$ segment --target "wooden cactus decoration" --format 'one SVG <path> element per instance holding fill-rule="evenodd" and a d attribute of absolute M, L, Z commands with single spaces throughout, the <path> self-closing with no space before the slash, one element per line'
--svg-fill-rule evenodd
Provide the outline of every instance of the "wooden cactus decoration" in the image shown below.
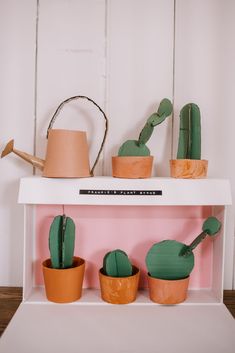
<path fill-rule="evenodd" d="M 189 103 L 184 106 L 181 110 L 180 115 L 180 124 L 179 139 L 178 146 L 177 159 L 196 159 L 201 160 L 201 123 L 200 110 L 198 106 L 193 103 Z"/>
<path fill-rule="evenodd" d="M 49 246 L 51 258 L 51 263 L 53 268 L 61 269 L 62 268 L 67 268 L 71 267 L 73 263 L 73 259 L 75 240 L 75 225 L 72 219 L 69 217 L 59 215 L 55 217 L 50 227 L 49 238 Z"/>
<path fill-rule="evenodd" d="M 193 269 L 194 265 L 194 255 L 192 251 L 207 235 L 213 236 L 221 229 L 221 224 L 217 218 L 213 217 L 209 217 L 203 224 L 202 229 L 202 233 L 199 234 L 189 246 L 177 241 L 173 240 L 165 240 L 161 242 L 154 244 L 150 249 L 147 254 L 146 259 L 146 263 L 148 270 L 149 274 L 153 277 L 163 279 L 171 280 L 182 279 L 188 277 Z"/>
<path fill-rule="evenodd" d="M 156 126 L 163 122 L 172 112 L 172 103 L 166 98 L 161 101 L 157 112 L 152 114 L 148 119 L 146 123 L 139 136 L 138 140 L 129 140 L 123 143 L 118 152 L 118 156 L 150 156 L 150 151 L 146 144 L 150 138 L 153 132 L 155 126 Z"/>
<path fill-rule="evenodd" d="M 131 276 L 132 274 L 132 265 L 128 258 L 127 254 L 123 251 L 119 249 L 118 249 L 107 253 L 104 258 L 103 261 L 103 270 L 106 275 L 114 277 L 124 277 Z"/>

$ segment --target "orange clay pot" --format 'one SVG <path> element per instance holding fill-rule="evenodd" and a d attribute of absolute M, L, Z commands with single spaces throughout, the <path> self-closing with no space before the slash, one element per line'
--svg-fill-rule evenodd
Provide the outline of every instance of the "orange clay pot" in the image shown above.
<path fill-rule="evenodd" d="M 140 272 L 137 267 L 133 266 L 133 275 L 126 277 L 114 277 L 108 276 L 103 273 L 103 269 L 100 269 L 99 274 L 100 285 L 101 291 L 101 296 L 103 300 L 109 303 L 114 304 L 127 304 L 135 301 L 137 294 L 139 279 Z"/>
<path fill-rule="evenodd" d="M 168 280 L 160 279 L 152 277 L 148 274 L 149 298 L 154 302 L 161 304 L 177 304 L 183 302 L 187 297 L 187 293 L 189 281 L 189 276 L 183 279 L 173 280 Z"/>
<path fill-rule="evenodd" d="M 113 177 L 124 178 L 136 179 L 139 178 L 147 178 L 151 177 L 153 161 L 153 156 L 114 156 L 116 157 L 112 157 L 112 173 Z"/>
<path fill-rule="evenodd" d="M 176 159 L 174 160 L 170 160 L 170 173 L 171 177 L 178 178 L 204 178 L 207 176 L 208 162 L 207 160 L 201 160 L 181 159 Z"/>
<path fill-rule="evenodd" d="M 60 303 L 67 303 L 72 302 L 77 300 L 81 297 L 82 291 L 82 286 L 84 275 L 85 265 L 85 261 L 81 258 L 74 256 L 73 267 L 65 269 L 55 269 L 51 267 L 51 260 L 49 259 L 45 260 L 42 265 L 43 267 L 43 274 L 44 278 L 46 295 L 48 300 L 53 302 Z"/>

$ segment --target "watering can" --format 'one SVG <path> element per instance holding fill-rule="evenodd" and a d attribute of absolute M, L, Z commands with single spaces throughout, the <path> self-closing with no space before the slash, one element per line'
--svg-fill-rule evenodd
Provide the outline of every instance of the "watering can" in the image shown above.
<path fill-rule="evenodd" d="M 59 178 L 69 178 L 88 177 L 93 176 L 95 167 L 98 161 L 106 139 L 108 126 L 108 121 L 106 116 L 102 109 L 91 99 L 85 96 L 75 96 L 67 99 L 60 104 L 56 110 L 49 124 L 47 131 L 47 137 L 48 141 L 45 161 L 39 158 L 18 150 L 14 148 L 14 140 L 11 140 L 6 146 L 1 155 L 2 158 L 12 152 L 42 171 L 44 177 Z M 105 120 L 105 130 L 102 142 L 93 166 L 90 170 L 87 138 L 85 131 L 58 129 L 52 128 L 57 117 L 64 105 L 75 99 L 84 99 L 94 104 L 102 114 Z"/>

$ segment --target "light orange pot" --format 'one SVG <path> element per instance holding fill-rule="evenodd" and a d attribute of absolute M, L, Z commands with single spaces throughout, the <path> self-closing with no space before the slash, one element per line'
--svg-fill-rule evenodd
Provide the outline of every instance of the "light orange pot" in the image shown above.
<path fill-rule="evenodd" d="M 149 178 L 151 177 L 153 161 L 153 156 L 114 156 L 116 157 L 112 157 L 112 173 L 113 177 L 124 178 L 136 179 L 139 178 Z"/>
<path fill-rule="evenodd" d="M 101 291 L 101 296 L 103 300 L 109 303 L 116 304 L 127 304 L 132 302 L 136 300 L 137 293 L 140 273 L 139 269 L 133 265 L 133 275 L 126 277 L 114 277 L 108 276 L 104 274 L 102 269 L 100 269 L 99 274 L 100 285 Z"/>
<path fill-rule="evenodd" d="M 46 295 L 48 300 L 53 302 L 60 303 L 67 303 L 72 302 L 77 300 L 81 297 L 82 291 L 82 286 L 84 275 L 85 266 L 85 262 L 82 258 L 74 257 L 73 263 L 73 267 L 65 269 L 55 269 L 51 267 L 51 260 L 49 259 L 45 260 L 42 265 L 43 267 L 43 272 L 45 287 Z"/>
<path fill-rule="evenodd" d="M 168 280 L 160 279 L 152 277 L 148 274 L 148 278 L 149 296 L 152 301 L 161 304 L 177 304 L 183 302 L 187 297 L 187 293 L 189 281 L 189 276 L 183 279 L 173 280 Z"/>
<path fill-rule="evenodd" d="M 208 162 L 207 160 L 201 160 L 181 159 L 176 159 L 174 160 L 170 160 L 170 173 L 171 177 L 178 178 L 204 178 L 207 176 Z"/>

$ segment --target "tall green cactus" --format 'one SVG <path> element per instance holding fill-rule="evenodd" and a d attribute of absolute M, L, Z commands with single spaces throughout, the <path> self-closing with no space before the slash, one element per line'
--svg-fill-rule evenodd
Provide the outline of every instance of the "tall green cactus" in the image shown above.
<path fill-rule="evenodd" d="M 198 106 L 193 103 L 189 103 L 184 106 L 181 110 L 180 115 L 180 124 L 179 139 L 178 146 L 177 159 L 196 159 L 201 160 L 201 123 L 200 110 Z"/>
<path fill-rule="evenodd" d="M 103 270 L 106 275 L 114 277 L 124 277 L 131 276 L 132 274 L 132 265 L 128 258 L 127 254 L 123 251 L 119 249 L 108 252 L 104 257 L 103 262 Z"/>
<path fill-rule="evenodd" d="M 172 112 L 172 106 L 171 101 L 165 98 L 161 101 L 157 112 L 152 114 L 148 119 L 145 125 L 141 131 L 138 140 L 128 140 L 122 144 L 118 152 L 118 156 L 150 156 L 150 151 L 146 144 L 150 138 L 153 132 L 155 126 L 156 126 L 163 122 Z"/>
<path fill-rule="evenodd" d="M 162 279 L 173 280 L 187 278 L 193 269 L 194 265 L 194 258 L 193 249 L 208 235 L 213 236 L 221 229 L 221 224 L 217 218 L 213 217 L 209 217 L 203 224 L 202 229 L 202 233 L 199 234 L 190 245 L 186 245 L 180 242 L 173 240 L 165 240 L 155 244 L 151 247 L 146 256 L 146 265 L 148 269 L 149 274 L 153 277 Z"/>
<path fill-rule="evenodd" d="M 75 225 L 72 219 L 69 217 L 59 215 L 55 217 L 50 227 L 49 238 L 49 246 L 51 258 L 52 267 L 58 269 L 71 267 L 73 263 L 73 258 L 75 242 Z"/>

